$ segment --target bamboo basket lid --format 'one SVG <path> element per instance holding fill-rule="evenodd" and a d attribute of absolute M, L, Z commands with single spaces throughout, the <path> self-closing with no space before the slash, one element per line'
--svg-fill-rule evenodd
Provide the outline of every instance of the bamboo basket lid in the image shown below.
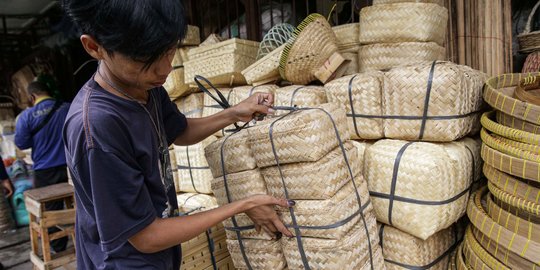
<path fill-rule="evenodd" d="M 204 105 L 204 93 L 194 93 L 184 97 L 180 98 L 174 101 L 179 111 L 187 117 L 190 118 L 198 118 L 202 117 L 202 113 Z"/>
<path fill-rule="evenodd" d="M 445 60 L 445 48 L 434 42 L 401 42 L 399 43 L 379 43 L 360 46 L 358 50 L 358 64 L 359 72 L 364 72 L 374 70 L 386 70 L 394 67 L 413 64 L 424 61 Z"/>
<path fill-rule="evenodd" d="M 270 84 L 266 84 L 268 85 L 248 86 L 242 86 L 233 88 L 232 91 L 229 102 L 232 106 L 239 104 L 241 102 L 256 93 L 268 93 L 273 95 L 275 90 L 279 87 L 276 85 Z"/>
<path fill-rule="evenodd" d="M 540 165 L 539 163 L 526 160 L 515 157 L 501 152 L 486 145 L 487 144 L 482 144 L 482 150 L 481 150 L 483 161 L 496 169 L 517 177 L 523 178 L 528 180 L 532 180 L 538 182 L 540 181 Z"/>
<path fill-rule="evenodd" d="M 287 265 L 279 242 L 272 240 L 259 240 L 247 239 L 241 242 L 243 242 L 246 257 L 251 269 L 274 269 L 278 270 L 283 269 L 287 269 Z M 246 263 L 242 254 L 239 241 L 235 240 L 227 240 L 227 245 L 236 269 L 247 269 L 249 268 Z"/>
<path fill-rule="evenodd" d="M 365 155 L 364 174 L 367 180 L 376 215 L 379 221 L 393 226 L 424 240 L 455 222 L 465 213 L 469 190 L 475 174 L 472 170 L 476 167 L 473 163 L 474 157 L 467 147 L 463 142 L 437 143 L 411 142 L 392 140 L 382 140 L 367 148 Z"/>
<path fill-rule="evenodd" d="M 501 136 L 512 140 L 529 144 L 534 145 L 540 145 L 540 135 L 523 131 L 521 130 L 511 128 L 500 124 L 492 120 L 493 116 L 494 116 L 494 112 L 487 112 L 482 115 L 481 119 L 481 123 L 484 128 L 496 134 Z"/>
<path fill-rule="evenodd" d="M 394 3 L 403 3 L 407 2 L 416 3 L 433 3 L 437 4 L 441 6 L 445 6 L 443 0 L 373 0 L 373 5 L 391 4 Z"/>
<path fill-rule="evenodd" d="M 500 111 L 496 111 L 496 121 L 501 124 L 510 128 L 511 128 L 531 133 L 536 134 L 540 134 L 540 126 L 531 123 L 512 116 L 506 114 Z"/>
<path fill-rule="evenodd" d="M 473 225 L 487 237 L 499 245 L 506 248 L 508 250 L 517 254 L 521 257 L 534 262 L 540 262 L 540 244 L 507 229 L 493 220 L 486 212 L 484 207 L 486 196 L 488 193 L 486 186 L 472 196 L 468 206 L 467 213 Z"/>
<path fill-rule="evenodd" d="M 478 269 L 477 266 L 481 269 L 493 269 L 510 270 L 510 268 L 500 262 L 484 249 L 478 242 L 473 235 L 471 227 L 469 226 L 466 231 L 465 238 L 463 242 L 463 254 L 468 262 L 476 267 L 473 269 Z"/>
<path fill-rule="evenodd" d="M 212 143 L 205 148 L 205 156 L 215 179 L 216 178 L 223 176 L 223 166 L 226 173 L 229 174 L 256 169 L 257 166 L 250 147 L 247 142 L 248 138 L 248 131 L 244 129 L 240 131 L 226 136 Z"/>
<path fill-rule="evenodd" d="M 209 210 L 217 207 L 218 205 L 215 197 L 210 195 L 195 193 L 183 193 L 177 195 L 177 200 L 180 211 L 184 213 L 196 212 Z"/>
<path fill-rule="evenodd" d="M 524 102 L 514 98 L 514 92 L 517 85 L 524 77 L 540 75 L 540 73 L 535 73 L 523 74 L 518 73 L 514 74 L 505 74 L 488 79 L 485 85 L 483 97 L 488 104 L 497 110 L 509 115 L 526 121 L 536 125 L 540 125 L 540 106 L 539 106 Z"/>
<path fill-rule="evenodd" d="M 244 199 L 253 195 L 266 194 L 267 192 L 265 182 L 258 168 L 253 170 L 240 172 L 226 175 L 226 182 L 223 177 L 215 178 L 212 182 L 212 189 L 218 201 L 219 205 L 225 205 L 232 202 Z"/>
<path fill-rule="evenodd" d="M 284 44 L 274 50 L 243 70 L 242 73 L 246 79 L 247 83 L 255 85 L 263 84 L 276 81 L 280 79 L 279 66 L 279 62 L 281 58 L 281 55 L 286 45 Z"/>
<path fill-rule="evenodd" d="M 326 94 L 324 87 L 312 85 L 308 86 L 296 85 L 292 85 L 290 86 L 283 87 L 275 90 L 274 101 L 274 105 L 278 107 L 295 107 L 293 106 L 302 107 L 314 107 L 319 106 L 322 104 L 327 103 L 327 99 Z M 275 115 L 283 115 L 287 113 L 287 111 L 277 111 Z"/>
<path fill-rule="evenodd" d="M 526 201 L 531 202 L 538 204 L 540 199 L 540 185 L 536 182 L 518 178 L 511 176 L 492 167 L 490 165 L 484 164 L 483 172 L 490 182 L 498 188 L 503 191 Z"/>
<path fill-rule="evenodd" d="M 337 133 L 343 142 L 350 138 L 345 118 L 345 111 L 334 104 L 328 103 L 312 109 L 300 109 L 278 118 L 270 119 L 260 122 L 256 125 L 248 129 L 249 137 L 249 143 L 257 163 L 258 167 L 263 168 L 276 165 L 276 159 L 282 164 L 301 162 L 311 162 L 319 160 L 333 149 L 338 146 Z M 338 132 L 334 128 L 334 124 Z"/>
<path fill-rule="evenodd" d="M 286 184 L 289 199 L 296 200 L 324 200 L 332 198 L 342 187 L 351 181 L 351 176 L 346 162 L 343 156 L 341 148 L 337 147 L 332 151 L 318 161 L 314 162 L 295 163 L 283 165 L 279 168 L 274 166 L 262 169 L 262 174 L 266 182 L 269 194 L 275 197 L 284 198 L 285 194 L 283 183 Z M 362 164 L 359 160 L 357 148 L 349 141 L 344 144 L 349 164 L 355 176 L 362 173 Z"/>
<path fill-rule="evenodd" d="M 499 137 L 491 136 L 485 129 L 481 129 L 481 135 L 482 141 L 488 146 L 501 152 L 515 157 L 534 162 L 540 162 L 540 158 L 539 151 L 534 152 L 530 150 L 539 147 L 534 145 L 523 143 L 521 143 L 506 139 L 503 137 L 497 138 Z"/>
<path fill-rule="evenodd" d="M 360 32 L 360 43 L 364 44 L 383 43 L 416 42 L 435 42 L 440 45 L 444 45 L 448 18 L 448 10 L 440 5 L 429 3 L 394 3 L 396 4 L 375 5 L 368 7 L 362 9 L 360 13 L 360 24 L 362 28 Z"/>
<path fill-rule="evenodd" d="M 438 232 L 425 240 L 422 240 L 391 226 L 380 224 L 379 234 L 384 257 L 387 270 L 400 269 L 430 269 L 434 270 L 443 269 L 447 269 L 451 253 L 456 250 L 459 244 L 459 237 L 455 227 L 451 227 Z"/>

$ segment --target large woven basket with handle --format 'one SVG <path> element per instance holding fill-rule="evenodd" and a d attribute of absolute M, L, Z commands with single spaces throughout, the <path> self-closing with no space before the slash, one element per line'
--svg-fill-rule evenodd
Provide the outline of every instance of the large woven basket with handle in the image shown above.
<path fill-rule="evenodd" d="M 277 269 L 275 270 L 287 269 L 287 263 L 284 257 L 281 246 L 279 241 L 271 240 L 261 240 L 247 239 L 243 241 L 243 249 L 237 240 L 227 240 L 227 245 L 236 269 L 248 269 L 248 262 L 251 269 Z M 244 252 L 242 254 L 242 248 Z M 245 258 L 247 258 L 247 264 Z"/>
<path fill-rule="evenodd" d="M 523 32 L 517 36 L 519 43 L 521 52 L 528 52 L 540 50 L 540 30 L 532 31 L 531 26 L 532 28 L 533 19 L 537 13 L 540 6 L 540 1 L 538 1 L 533 8 L 530 13 L 526 23 L 525 28 Z"/>
<path fill-rule="evenodd" d="M 364 72 L 372 70 L 386 70 L 394 67 L 413 64 L 424 61 L 445 60 L 445 48 L 433 42 L 402 42 L 400 43 L 382 43 L 366 45 L 361 46 L 358 51 L 358 68 L 360 72 Z"/>
<path fill-rule="evenodd" d="M 275 90 L 274 101 L 274 105 L 280 107 L 292 107 L 296 106 L 301 107 L 313 107 L 318 106 L 322 104 L 327 103 L 326 93 L 324 87 L 312 85 L 308 86 L 296 85 L 293 85 L 284 87 Z M 282 115 L 287 113 L 287 111 L 276 111 L 276 115 Z"/>
<path fill-rule="evenodd" d="M 416 42 L 434 42 L 442 46 L 445 39 L 448 17 L 448 10 L 440 5 L 429 3 L 394 3 L 396 4 L 379 5 L 363 8 L 360 14 L 360 24 L 362 28 L 360 32 L 360 43 L 364 44 L 385 43 Z"/>
<path fill-rule="evenodd" d="M 175 154 L 177 161 L 179 180 L 179 191 L 186 192 L 204 193 L 208 194 L 212 192 L 210 185 L 213 178 L 208 164 L 204 155 L 204 148 L 218 138 L 211 136 L 201 142 L 190 146 L 174 146 L 175 150 Z"/>
<path fill-rule="evenodd" d="M 475 164 L 473 164 L 474 156 L 467 144 L 461 141 L 446 143 L 439 143 L 411 142 L 392 140 L 381 140 L 366 150 L 365 158 L 364 173 L 368 183 L 378 221 L 388 224 L 424 240 L 439 231 L 448 227 L 459 219 L 465 212 L 470 187 L 473 181 Z"/>

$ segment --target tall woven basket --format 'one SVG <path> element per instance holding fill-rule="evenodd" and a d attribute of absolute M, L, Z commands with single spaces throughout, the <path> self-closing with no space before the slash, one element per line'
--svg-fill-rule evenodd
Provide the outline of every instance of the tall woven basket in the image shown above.
<path fill-rule="evenodd" d="M 531 11 L 528 18 L 527 23 L 523 32 L 517 36 L 520 46 L 520 52 L 530 52 L 540 50 L 540 30 L 534 31 L 531 32 L 532 23 L 537 11 L 540 6 L 540 0 L 535 5 Z"/>
<path fill-rule="evenodd" d="M 358 51 L 358 68 L 360 72 L 364 72 L 372 70 L 386 70 L 395 67 L 408 65 L 424 61 L 444 60 L 445 56 L 445 48 L 433 42 L 403 42 L 399 43 L 380 43 L 361 46 Z"/>

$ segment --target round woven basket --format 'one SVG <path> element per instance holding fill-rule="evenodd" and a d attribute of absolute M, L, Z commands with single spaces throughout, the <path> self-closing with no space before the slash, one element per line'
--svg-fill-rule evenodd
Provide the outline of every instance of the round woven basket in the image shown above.
<path fill-rule="evenodd" d="M 433 143 L 397 141 L 393 140 L 380 140 L 367 149 L 365 155 L 364 174 L 368 182 L 369 188 L 377 218 L 381 222 L 391 225 L 424 240 L 455 222 L 464 214 L 468 198 L 469 188 L 473 181 L 473 157 L 464 143 L 459 141 L 455 142 L 437 144 Z M 446 176 L 441 178 L 440 174 Z"/>
<path fill-rule="evenodd" d="M 377 5 L 363 8 L 360 13 L 360 24 L 362 27 L 359 38 L 361 44 L 388 43 L 413 42 L 434 42 L 442 46 L 445 40 L 448 17 L 448 10 L 440 5 L 429 3 L 395 3 L 397 4 Z"/>
<path fill-rule="evenodd" d="M 521 52 L 529 52 L 533 51 L 540 50 L 540 30 L 534 31 L 531 32 L 532 23 L 535 15 L 540 6 L 540 1 L 538 1 L 533 8 L 530 13 L 524 30 L 522 33 L 517 36 L 519 43 Z"/>
<path fill-rule="evenodd" d="M 344 74 L 342 75 L 345 76 L 355 74 L 359 72 L 358 57 L 358 50 L 357 48 L 355 52 L 341 52 L 342 55 L 345 59 L 350 61 L 350 62 L 346 69 Z"/>
<path fill-rule="evenodd" d="M 533 52 L 528 55 L 526 59 L 521 72 L 524 73 L 529 73 L 540 72 L 540 49 L 539 51 Z"/>
<path fill-rule="evenodd" d="M 492 136 L 484 129 L 482 129 L 481 134 L 482 141 L 488 146 L 501 152 L 512 156 L 524 159 L 529 161 L 536 162 L 540 162 L 540 157 L 537 153 L 531 151 L 529 149 L 535 148 L 539 147 L 534 145 L 516 142 L 502 137 L 498 137 Z"/>
<path fill-rule="evenodd" d="M 226 178 L 227 182 L 225 183 L 224 177 L 215 178 L 212 182 L 212 189 L 219 205 L 225 205 L 232 202 L 244 199 L 253 195 L 266 194 L 267 192 L 265 181 L 258 168 L 253 170 L 240 172 L 239 173 L 227 174 Z"/>
<path fill-rule="evenodd" d="M 324 64 L 333 54 L 338 52 L 337 39 L 331 27 L 323 16 L 319 14 L 311 14 L 299 25 L 293 34 L 292 38 L 288 42 L 281 56 L 279 68 L 281 77 L 295 84 L 305 85 L 317 79 L 315 75 L 317 69 L 321 68 Z"/>
<path fill-rule="evenodd" d="M 209 210 L 218 207 L 218 204 L 215 197 L 209 195 L 196 193 L 183 193 L 177 195 L 177 200 L 180 211 L 184 213 L 188 213 Z"/>
<path fill-rule="evenodd" d="M 372 260 L 373 262 L 373 268 L 370 267 L 370 253 L 367 236 L 365 229 L 361 222 L 351 229 L 348 234 L 340 239 L 336 240 L 302 237 L 302 243 L 308 263 L 310 269 L 384 269 L 384 261 L 379 244 L 379 239 L 377 235 L 377 226 L 375 218 L 372 212 L 365 208 L 364 213 L 366 220 L 370 238 Z M 293 238 L 289 239 L 283 238 L 281 240 L 284 253 L 289 269 L 305 269 L 300 253 L 298 249 L 297 239 Z"/>
<path fill-rule="evenodd" d="M 458 242 L 458 237 L 453 228 L 448 228 L 438 232 L 425 240 L 422 240 L 391 226 L 381 225 L 379 232 L 381 239 L 381 244 L 387 270 L 400 269 L 419 269 L 442 270 L 446 270 L 449 262 L 451 251 L 457 248 Z"/>
<path fill-rule="evenodd" d="M 281 23 L 273 26 L 265 35 L 260 43 L 258 52 L 257 59 L 260 59 L 264 57 L 275 50 L 279 47 L 286 43 L 291 37 L 295 29 L 293 25 L 286 23 Z"/>
<path fill-rule="evenodd" d="M 364 72 L 372 70 L 386 70 L 394 67 L 413 64 L 424 61 L 445 60 L 445 48 L 433 42 L 402 42 L 400 43 L 381 43 L 361 46 L 358 51 L 358 68 L 360 72 Z"/>
<path fill-rule="evenodd" d="M 539 163 L 526 160 L 519 158 L 503 153 L 484 144 L 483 143 L 481 153 L 482 153 L 482 157 L 487 164 L 499 170 L 514 176 L 538 182 L 540 181 L 540 165 Z"/>
<path fill-rule="evenodd" d="M 437 4 L 441 6 L 445 6 L 443 0 L 373 0 L 373 5 L 391 4 L 396 3 L 402 3 L 406 2 L 417 3 L 432 3 Z"/>
<path fill-rule="evenodd" d="M 194 93 L 182 98 L 178 99 L 174 101 L 177 107 L 182 114 L 189 118 L 198 118 L 202 117 L 203 110 L 204 104 L 204 93 Z"/>
<path fill-rule="evenodd" d="M 359 23 L 350 23 L 332 27 L 337 39 L 337 45 L 340 50 L 344 48 L 355 47 L 360 45 L 359 39 L 360 25 Z"/>
<path fill-rule="evenodd" d="M 276 165 L 278 160 L 280 164 L 284 164 L 300 162 L 313 162 L 318 160 L 338 146 L 338 142 L 334 128 L 334 123 L 343 142 L 350 138 L 345 117 L 345 111 L 334 104 L 328 103 L 314 109 L 302 110 L 296 111 L 284 116 L 277 118 L 265 120 L 248 129 L 249 137 L 249 143 L 258 166 L 258 167 L 263 168 Z M 273 140 L 269 139 L 271 133 Z"/>
<path fill-rule="evenodd" d="M 529 74 L 523 74 L 517 73 L 515 74 L 506 74 L 490 78 L 486 82 L 483 96 L 485 100 L 489 105 L 497 110 L 509 115 L 536 125 L 540 125 L 540 107 L 529 103 L 523 102 L 514 98 L 514 91 L 519 82 L 525 77 L 529 76 Z M 540 73 L 531 73 L 530 75 L 535 76 L 540 75 Z"/>
<path fill-rule="evenodd" d="M 530 261 L 535 262 L 540 261 L 540 244 L 531 240 L 530 238 L 522 236 L 505 228 L 490 217 L 485 210 L 486 196 L 489 194 L 487 188 L 484 187 L 472 196 L 468 206 L 467 213 L 473 225 L 488 238 L 498 244 L 499 246 L 504 247 L 508 250 L 517 254 L 521 257 Z"/>
<path fill-rule="evenodd" d="M 274 105 L 278 107 L 314 107 L 319 106 L 322 104 L 327 103 L 327 99 L 326 94 L 324 87 L 320 86 L 310 86 L 293 85 L 284 87 L 275 90 Z M 288 113 L 287 111 L 282 111 L 278 110 L 275 115 L 282 115 Z"/>
<path fill-rule="evenodd" d="M 239 104 L 239 103 L 248 98 L 255 93 L 267 93 L 274 94 L 275 89 L 279 88 L 278 87 L 277 85 L 269 84 L 269 85 L 247 86 L 242 86 L 233 88 L 232 91 L 229 102 L 232 106 Z"/>
<path fill-rule="evenodd" d="M 501 124 L 510 128 L 516 129 L 535 134 L 540 135 L 540 126 L 531 123 L 512 116 L 511 116 L 499 111 L 496 111 L 496 121 Z"/>
<path fill-rule="evenodd" d="M 492 120 L 494 117 L 494 112 L 487 112 L 482 115 L 481 119 L 481 123 L 484 128 L 489 131 L 508 139 L 528 144 L 535 146 L 540 144 L 540 135 L 523 131 L 518 129 L 514 129 L 500 124 Z"/>
<path fill-rule="evenodd" d="M 457 253 L 455 254 L 453 259 L 455 262 L 455 266 L 457 270 L 477 270 L 472 268 L 465 262 L 465 260 L 463 254 L 463 243 L 458 249 Z"/>
<path fill-rule="evenodd" d="M 289 198 L 293 200 L 323 200 L 332 198 L 346 183 L 350 182 L 351 178 L 348 168 L 343 156 L 342 150 L 338 147 L 318 161 L 314 162 L 294 163 L 281 166 L 281 173 L 277 166 L 262 169 L 262 174 L 267 184 L 268 192 L 273 196 L 280 198 L 285 197 L 283 185 L 283 180 L 286 184 Z M 348 160 L 354 175 L 359 175 L 362 171 L 362 165 L 359 161 L 357 148 L 351 143 L 347 142 L 344 146 L 346 150 Z"/>
<path fill-rule="evenodd" d="M 211 136 L 201 142 L 190 146 L 174 146 L 177 166 L 178 166 L 179 184 L 179 191 L 185 192 L 204 193 L 208 194 L 212 192 L 210 184 L 213 178 L 208 164 L 204 155 L 204 148 L 218 138 Z"/>
<path fill-rule="evenodd" d="M 279 62 L 283 51 L 286 45 L 284 44 L 274 50 L 243 70 L 242 73 L 246 80 L 248 84 L 258 85 L 267 83 L 274 82 L 280 79 L 279 68 Z"/>
<path fill-rule="evenodd" d="M 485 175 L 491 183 L 501 190 L 516 197 L 520 198 L 526 201 L 536 203 L 540 203 L 540 184 L 536 182 L 516 178 L 498 170 L 494 168 L 489 165 L 485 164 L 483 170 Z"/>
<path fill-rule="evenodd" d="M 259 240 L 247 239 L 242 241 L 246 256 L 252 269 L 277 269 L 275 270 L 287 269 L 287 265 L 279 242 L 271 240 Z M 242 254 L 239 241 L 235 240 L 227 240 L 227 246 L 236 269 L 248 269 L 247 265 Z"/>
<path fill-rule="evenodd" d="M 475 238 L 472 232 L 471 225 L 467 229 L 463 243 L 463 254 L 468 262 L 472 265 L 480 266 L 480 269 L 493 269 L 510 270 L 510 268 L 500 262 L 484 249 L 478 242 Z"/>
<path fill-rule="evenodd" d="M 498 200 L 496 201 L 502 202 L 506 204 L 519 210 L 525 211 L 537 217 L 540 217 L 540 204 L 528 201 L 525 200 L 506 192 L 500 189 L 495 185 L 489 182 L 488 181 L 488 186 L 489 190 L 493 196 Z"/>
<path fill-rule="evenodd" d="M 239 132 L 226 136 L 211 144 L 205 148 L 205 155 L 213 175 L 215 178 L 223 176 L 223 165 L 227 174 L 237 173 L 238 172 L 252 170 L 256 168 L 256 163 L 251 150 L 246 142 L 248 139 L 248 132 L 244 129 Z M 223 156 L 223 163 L 225 164 L 222 164 L 222 154 Z"/>

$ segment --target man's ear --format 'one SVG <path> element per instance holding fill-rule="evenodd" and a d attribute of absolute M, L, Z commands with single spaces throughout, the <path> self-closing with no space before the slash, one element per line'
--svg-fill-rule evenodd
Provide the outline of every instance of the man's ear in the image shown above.
<path fill-rule="evenodd" d="M 80 37 L 80 38 L 82 45 L 89 55 L 98 60 L 102 60 L 103 58 L 104 50 L 102 46 L 91 36 L 85 34 Z"/>

